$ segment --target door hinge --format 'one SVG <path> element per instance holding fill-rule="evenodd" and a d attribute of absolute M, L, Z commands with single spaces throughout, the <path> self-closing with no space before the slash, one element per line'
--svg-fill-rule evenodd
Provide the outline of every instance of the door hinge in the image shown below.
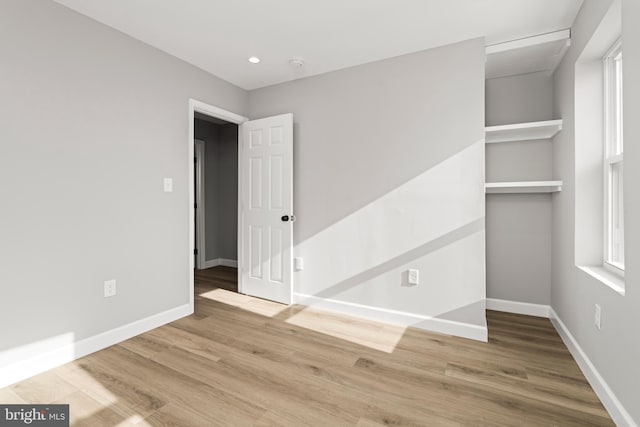
<path fill-rule="evenodd" d="M 194 208 L 197 209 L 197 203 L 198 202 L 194 203 Z"/>
<path fill-rule="evenodd" d="M 194 249 L 194 255 L 197 255 L 198 254 L 198 250 L 196 249 Z"/>
<path fill-rule="evenodd" d="M 194 164 L 197 163 L 197 157 L 194 157 Z"/>

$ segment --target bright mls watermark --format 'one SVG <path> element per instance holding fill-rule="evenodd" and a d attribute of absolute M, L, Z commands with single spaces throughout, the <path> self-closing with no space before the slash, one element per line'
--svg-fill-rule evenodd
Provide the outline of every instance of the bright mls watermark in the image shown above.
<path fill-rule="evenodd" d="M 4 405 L 0 404 L 0 427 L 25 426 L 60 427 L 69 427 L 69 404 L 35 405 L 24 404 L 22 405 Z"/>

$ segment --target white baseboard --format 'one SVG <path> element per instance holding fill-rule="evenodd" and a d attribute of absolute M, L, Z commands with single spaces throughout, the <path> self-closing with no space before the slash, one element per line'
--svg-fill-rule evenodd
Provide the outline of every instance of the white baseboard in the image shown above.
<path fill-rule="evenodd" d="M 205 260 L 203 268 L 204 269 L 210 268 L 218 266 L 225 266 L 230 267 L 237 268 L 237 262 L 236 260 L 232 260 L 221 258 L 216 258 L 218 259 L 209 260 Z"/>
<path fill-rule="evenodd" d="M 637 427 L 637 425 L 610 388 L 573 336 L 554 310 L 550 308 L 550 318 L 552 323 L 556 329 L 593 389 L 617 426 Z"/>
<path fill-rule="evenodd" d="M 492 310 L 539 317 L 549 318 L 550 310 L 550 306 L 548 305 L 535 304 L 498 299 L 490 298 L 486 298 L 486 307 L 488 310 Z"/>
<path fill-rule="evenodd" d="M 17 361 L 0 367 L 0 388 L 10 385 L 59 366 L 123 341 L 191 314 L 193 310 L 188 303 L 180 306 L 116 328 L 75 342 L 72 334 L 66 334 L 62 336 L 67 341 L 59 340 L 60 346 L 36 352 L 34 350 L 35 346 L 27 346 L 3 352 L 3 358 Z M 47 340 L 55 344 L 56 338 Z"/>
<path fill-rule="evenodd" d="M 482 326 L 470 324 L 394 310 L 364 305 L 298 293 L 294 293 L 294 303 L 307 306 L 311 306 L 383 322 L 392 323 L 404 326 L 410 326 L 435 332 L 451 335 L 487 342 L 488 336 L 486 325 Z"/>

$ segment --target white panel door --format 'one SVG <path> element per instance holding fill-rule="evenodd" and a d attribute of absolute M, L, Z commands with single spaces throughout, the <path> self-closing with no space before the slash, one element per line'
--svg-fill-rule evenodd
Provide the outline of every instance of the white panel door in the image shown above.
<path fill-rule="evenodd" d="M 241 147 L 239 155 L 241 164 L 241 253 L 240 292 L 250 295 L 287 304 L 292 303 L 292 226 L 293 202 L 292 198 L 293 172 L 293 118 L 292 113 L 246 122 L 241 125 Z"/>

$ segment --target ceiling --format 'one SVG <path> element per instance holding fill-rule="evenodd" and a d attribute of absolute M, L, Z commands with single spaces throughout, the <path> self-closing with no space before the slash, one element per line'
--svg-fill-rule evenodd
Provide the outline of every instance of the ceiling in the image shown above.
<path fill-rule="evenodd" d="M 570 46 L 570 29 L 556 32 L 498 44 L 486 47 L 486 55 L 485 78 L 489 79 L 544 71 L 553 72 Z"/>
<path fill-rule="evenodd" d="M 236 85 L 248 90 L 465 40 L 484 36 L 488 45 L 569 28 L 584 0 L 269 0 L 53 0 L 194 65 Z M 293 68 L 288 61 L 293 58 L 304 59 L 304 67 Z M 247 59 L 254 55 L 261 59 L 260 64 L 250 64 Z"/>

